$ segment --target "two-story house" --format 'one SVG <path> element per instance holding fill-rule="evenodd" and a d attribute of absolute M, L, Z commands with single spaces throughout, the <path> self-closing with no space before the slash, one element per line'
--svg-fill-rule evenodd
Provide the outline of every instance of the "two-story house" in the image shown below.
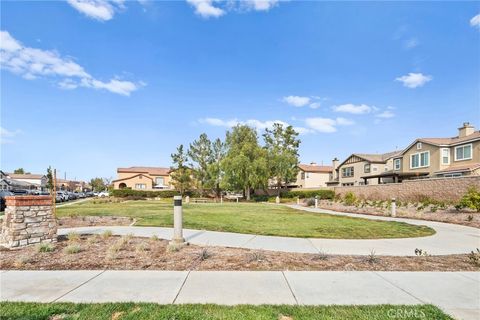
<path fill-rule="evenodd" d="M 117 179 L 112 181 L 115 189 L 120 189 L 129 188 L 135 190 L 151 190 L 171 189 L 173 188 L 170 183 L 170 168 L 154 167 L 130 167 L 128 168 L 118 168 L 117 171 L 118 176 Z"/>
<path fill-rule="evenodd" d="M 382 173 L 392 170 L 394 158 L 398 156 L 402 151 L 394 151 L 382 154 L 365 154 L 355 153 L 346 158 L 337 168 L 338 182 L 336 185 L 343 186 L 350 186 L 387 183 L 393 182 L 392 177 L 384 177 Z"/>
<path fill-rule="evenodd" d="M 474 127 L 468 123 L 464 123 L 458 130 L 458 136 L 447 138 L 421 138 L 417 139 L 404 150 L 401 157 L 394 159 L 394 170 L 403 174 L 403 175 L 433 177 L 451 177 L 467 175 L 480 175 L 480 131 L 475 131 Z"/>
<path fill-rule="evenodd" d="M 334 170 L 333 166 L 328 166 L 318 165 L 314 162 L 308 164 L 299 164 L 298 167 L 299 172 L 298 172 L 296 181 L 295 183 L 297 188 L 317 188 L 326 187 L 328 182 L 332 179 L 333 172 Z"/>

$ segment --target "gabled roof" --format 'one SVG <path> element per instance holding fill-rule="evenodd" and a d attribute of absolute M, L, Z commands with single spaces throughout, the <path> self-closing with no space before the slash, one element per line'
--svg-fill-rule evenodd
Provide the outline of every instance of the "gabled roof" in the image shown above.
<path fill-rule="evenodd" d="M 470 172 L 480 168 L 480 163 L 474 163 L 470 164 L 455 166 L 451 166 L 445 169 L 435 172 L 435 174 L 443 173 L 456 172 Z"/>
<path fill-rule="evenodd" d="M 476 131 L 471 134 L 464 137 L 459 137 L 459 136 L 447 138 L 418 138 L 403 151 L 403 153 L 407 152 L 409 149 L 417 143 L 420 142 L 436 146 L 444 146 L 448 147 L 453 146 L 464 143 L 480 140 L 480 131 Z"/>
<path fill-rule="evenodd" d="M 20 174 L 10 173 L 6 173 L 6 175 L 12 179 L 41 179 L 46 176 L 45 175 L 39 174 Z"/>
<path fill-rule="evenodd" d="M 298 166 L 300 170 L 304 171 L 304 172 L 323 173 L 330 173 L 333 171 L 333 167 L 331 166 L 321 166 L 315 165 L 299 164 Z"/>
<path fill-rule="evenodd" d="M 119 168 L 117 169 L 117 173 L 143 173 L 153 175 L 168 175 L 170 172 L 170 168 L 158 167 L 131 167 L 127 168 Z"/>
<path fill-rule="evenodd" d="M 135 175 L 120 179 L 112 180 L 112 182 L 115 182 L 127 180 L 140 176 L 142 176 L 153 181 L 153 179 L 152 178 L 148 176 L 143 173 L 142 173 Z"/>
<path fill-rule="evenodd" d="M 389 152 L 381 154 L 366 154 L 356 153 L 352 154 L 343 161 L 339 166 L 339 167 L 343 165 L 352 157 L 357 157 L 368 162 L 375 163 L 386 163 L 386 161 L 390 159 L 401 155 L 403 151 L 391 151 L 393 152 Z"/>

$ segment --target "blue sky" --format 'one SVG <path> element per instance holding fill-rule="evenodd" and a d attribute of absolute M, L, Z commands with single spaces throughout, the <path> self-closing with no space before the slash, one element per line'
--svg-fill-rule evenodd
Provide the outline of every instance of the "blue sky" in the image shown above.
<path fill-rule="evenodd" d="M 228 127 L 238 122 L 250 124 L 261 130 L 275 121 L 281 121 L 295 126 L 302 132 L 301 161 L 329 164 L 334 156 L 343 159 L 353 152 L 372 153 L 389 151 L 407 146 L 415 137 L 453 137 L 464 120 L 480 126 L 480 4 L 476 2 L 371 2 L 227 1 L 93 1 L 71 0 L 69 1 L 1 2 L 1 169 L 8 172 L 20 166 L 32 172 L 43 172 L 50 164 L 68 178 L 89 179 L 94 176 L 113 177 L 119 166 L 169 166 L 171 154 L 179 144 L 187 144 L 204 132 L 212 138 L 223 137 Z"/>

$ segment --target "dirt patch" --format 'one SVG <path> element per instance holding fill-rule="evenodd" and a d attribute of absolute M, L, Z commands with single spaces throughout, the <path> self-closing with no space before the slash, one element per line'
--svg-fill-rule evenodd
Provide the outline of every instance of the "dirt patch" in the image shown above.
<path fill-rule="evenodd" d="M 116 216 L 80 216 L 76 217 L 63 217 L 57 219 L 59 228 L 83 227 L 92 226 L 128 226 L 134 222 L 133 218 Z"/>
<path fill-rule="evenodd" d="M 431 212 L 433 206 L 429 206 L 420 210 L 419 207 L 412 204 L 408 204 L 397 208 L 396 213 L 396 217 L 432 221 L 444 222 L 480 228 L 480 213 L 472 210 L 463 210 L 459 211 L 452 207 L 441 209 L 435 208 L 435 212 Z M 344 205 L 343 203 L 325 200 L 322 200 L 318 203 L 320 208 L 343 212 L 347 212 L 365 214 L 379 216 L 390 216 L 390 209 L 383 207 L 372 207 L 350 206 Z"/>
<path fill-rule="evenodd" d="M 397 257 L 377 256 L 373 257 L 314 254 L 282 253 L 269 251 L 233 248 L 188 246 L 178 251 L 169 249 L 167 241 L 155 239 L 138 238 L 126 236 L 122 237 L 113 236 L 107 237 L 83 235 L 74 241 L 69 241 L 65 238 L 60 238 L 50 252 L 38 252 L 38 247 L 34 246 L 16 250 L 1 252 L 0 269 L 32 270 L 70 270 L 93 269 L 138 270 L 280 270 L 334 270 L 351 271 L 355 270 L 398 271 L 480 271 L 480 266 L 474 265 L 467 254 L 460 255 L 434 256 Z M 78 251 L 71 248 L 79 249 L 79 253 L 67 253 Z"/>

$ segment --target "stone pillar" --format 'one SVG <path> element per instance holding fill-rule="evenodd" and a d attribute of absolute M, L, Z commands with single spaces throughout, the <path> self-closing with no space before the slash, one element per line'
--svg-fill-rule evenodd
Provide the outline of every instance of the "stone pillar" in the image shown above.
<path fill-rule="evenodd" d="M 173 238 L 171 242 L 171 244 L 176 245 L 180 245 L 182 244 L 186 241 L 183 237 L 183 218 L 182 197 L 180 196 L 174 196 L 174 233 Z"/>
<path fill-rule="evenodd" d="M 50 196 L 29 196 L 9 196 L 5 197 L 6 203 L 5 215 L 2 224 L 1 239 L 4 246 L 11 248 L 15 248 L 43 242 L 57 242 L 57 223 L 52 211 L 52 200 Z"/>

